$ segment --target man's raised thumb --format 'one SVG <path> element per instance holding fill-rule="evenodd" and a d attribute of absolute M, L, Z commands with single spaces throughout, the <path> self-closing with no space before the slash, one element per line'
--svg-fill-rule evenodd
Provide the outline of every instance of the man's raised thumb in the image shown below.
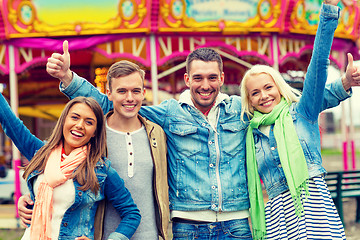
<path fill-rule="evenodd" d="M 347 53 L 348 63 L 348 67 L 352 68 L 353 66 L 353 57 L 351 53 Z"/>
<path fill-rule="evenodd" d="M 69 54 L 68 47 L 68 42 L 66 39 L 63 43 L 63 51 L 64 55 L 67 54 Z"/>

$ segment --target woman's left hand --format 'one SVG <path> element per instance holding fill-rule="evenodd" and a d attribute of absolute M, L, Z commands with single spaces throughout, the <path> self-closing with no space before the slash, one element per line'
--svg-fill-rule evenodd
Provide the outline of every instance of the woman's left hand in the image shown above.
<path fill-rule="evenodd" d="M 92 240 L 90 239 L 85 236 L 83 236 L 75 238 L 75 240 Z"/>

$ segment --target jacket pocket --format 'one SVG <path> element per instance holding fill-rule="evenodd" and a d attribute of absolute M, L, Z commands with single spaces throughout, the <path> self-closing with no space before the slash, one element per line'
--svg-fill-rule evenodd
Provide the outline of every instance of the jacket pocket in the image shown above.
<path fill-rule="evenodd" d="M 315 162 L 313 157 L 312 156 L 311 151 L 306 141 L 304 140 L 299 139 L 301 147 L 302 147 L 306 161 L 309 163 L 313 164 Z"/>
<path fill-rule="evenodd" d="M 238 153 L 244 149 L 245 145 L 246 137 L 245 139 L 247 125 L 244 124 L 240 121 L 234 121 L 230 122 L 227 122 L 220 125 L 222 130 L 220 137 L 221 148 L 225 153 L 231 157 L 233 157 L 238 154 Z"/>
<path fill-rule="evenodd" d="M 171 122 L 169 125 L 169 130 L 172 135 L 167 137 L 172 137 L 174 142 L 176 143 L 175 146 L 179 155 L 185 155 L 186 157 L 190 157 L 194 155 L 200 151 L 201 149 L 200 139 L 198 135 L 198 129 L 195 125 L 187 123 Z"/>

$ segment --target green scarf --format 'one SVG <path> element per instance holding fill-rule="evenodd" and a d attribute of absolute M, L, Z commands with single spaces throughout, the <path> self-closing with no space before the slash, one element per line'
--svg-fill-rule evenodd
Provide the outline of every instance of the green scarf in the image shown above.
<path fill-rule="evenodd" d="M 296 213 L 300 218 L 303 208 L 301 197 L 301 193 L 305 193 L 306 198 L 308 195 L 308 186 L 307 184 L 309 176 L 306 160 L 295 129 L 292 118 L 289 112 L 289 105 L 283 97 L 279 104 L 275 106 L 271 113 L 265 114 L 255 111 L 252 119 L 251 119 L 246 138 L 246 152 L 248 185 L 250 202 L 250 212 L 253 231 L 254 239 L 266 239 L 266 229 L 264 203 L 261 184 L 255 154 L 255 147 L 253 135 L 253 129 L 257 128 L 261 125 L 270 125 L 275 124 L 273 129 L 281 164 L 284 172 L 291 195 L 294 203 Z"/>

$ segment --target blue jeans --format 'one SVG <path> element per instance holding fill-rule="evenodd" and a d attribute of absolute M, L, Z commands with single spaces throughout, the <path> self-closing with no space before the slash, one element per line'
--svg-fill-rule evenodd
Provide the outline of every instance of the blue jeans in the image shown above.
<path fill-rule="evenodd" d="M 252 240 L 252 237 L 248 221 L 248 219 L 240 219 L 238 220 L 231 220 L 223 222 L 218 222 L 202 224 L 193 224 L 178 222 L 173 222 L 173 239 L 176 240 L 194 240 L 192 239 L 201 240 L 214 240 L 241 239 Z"/>

